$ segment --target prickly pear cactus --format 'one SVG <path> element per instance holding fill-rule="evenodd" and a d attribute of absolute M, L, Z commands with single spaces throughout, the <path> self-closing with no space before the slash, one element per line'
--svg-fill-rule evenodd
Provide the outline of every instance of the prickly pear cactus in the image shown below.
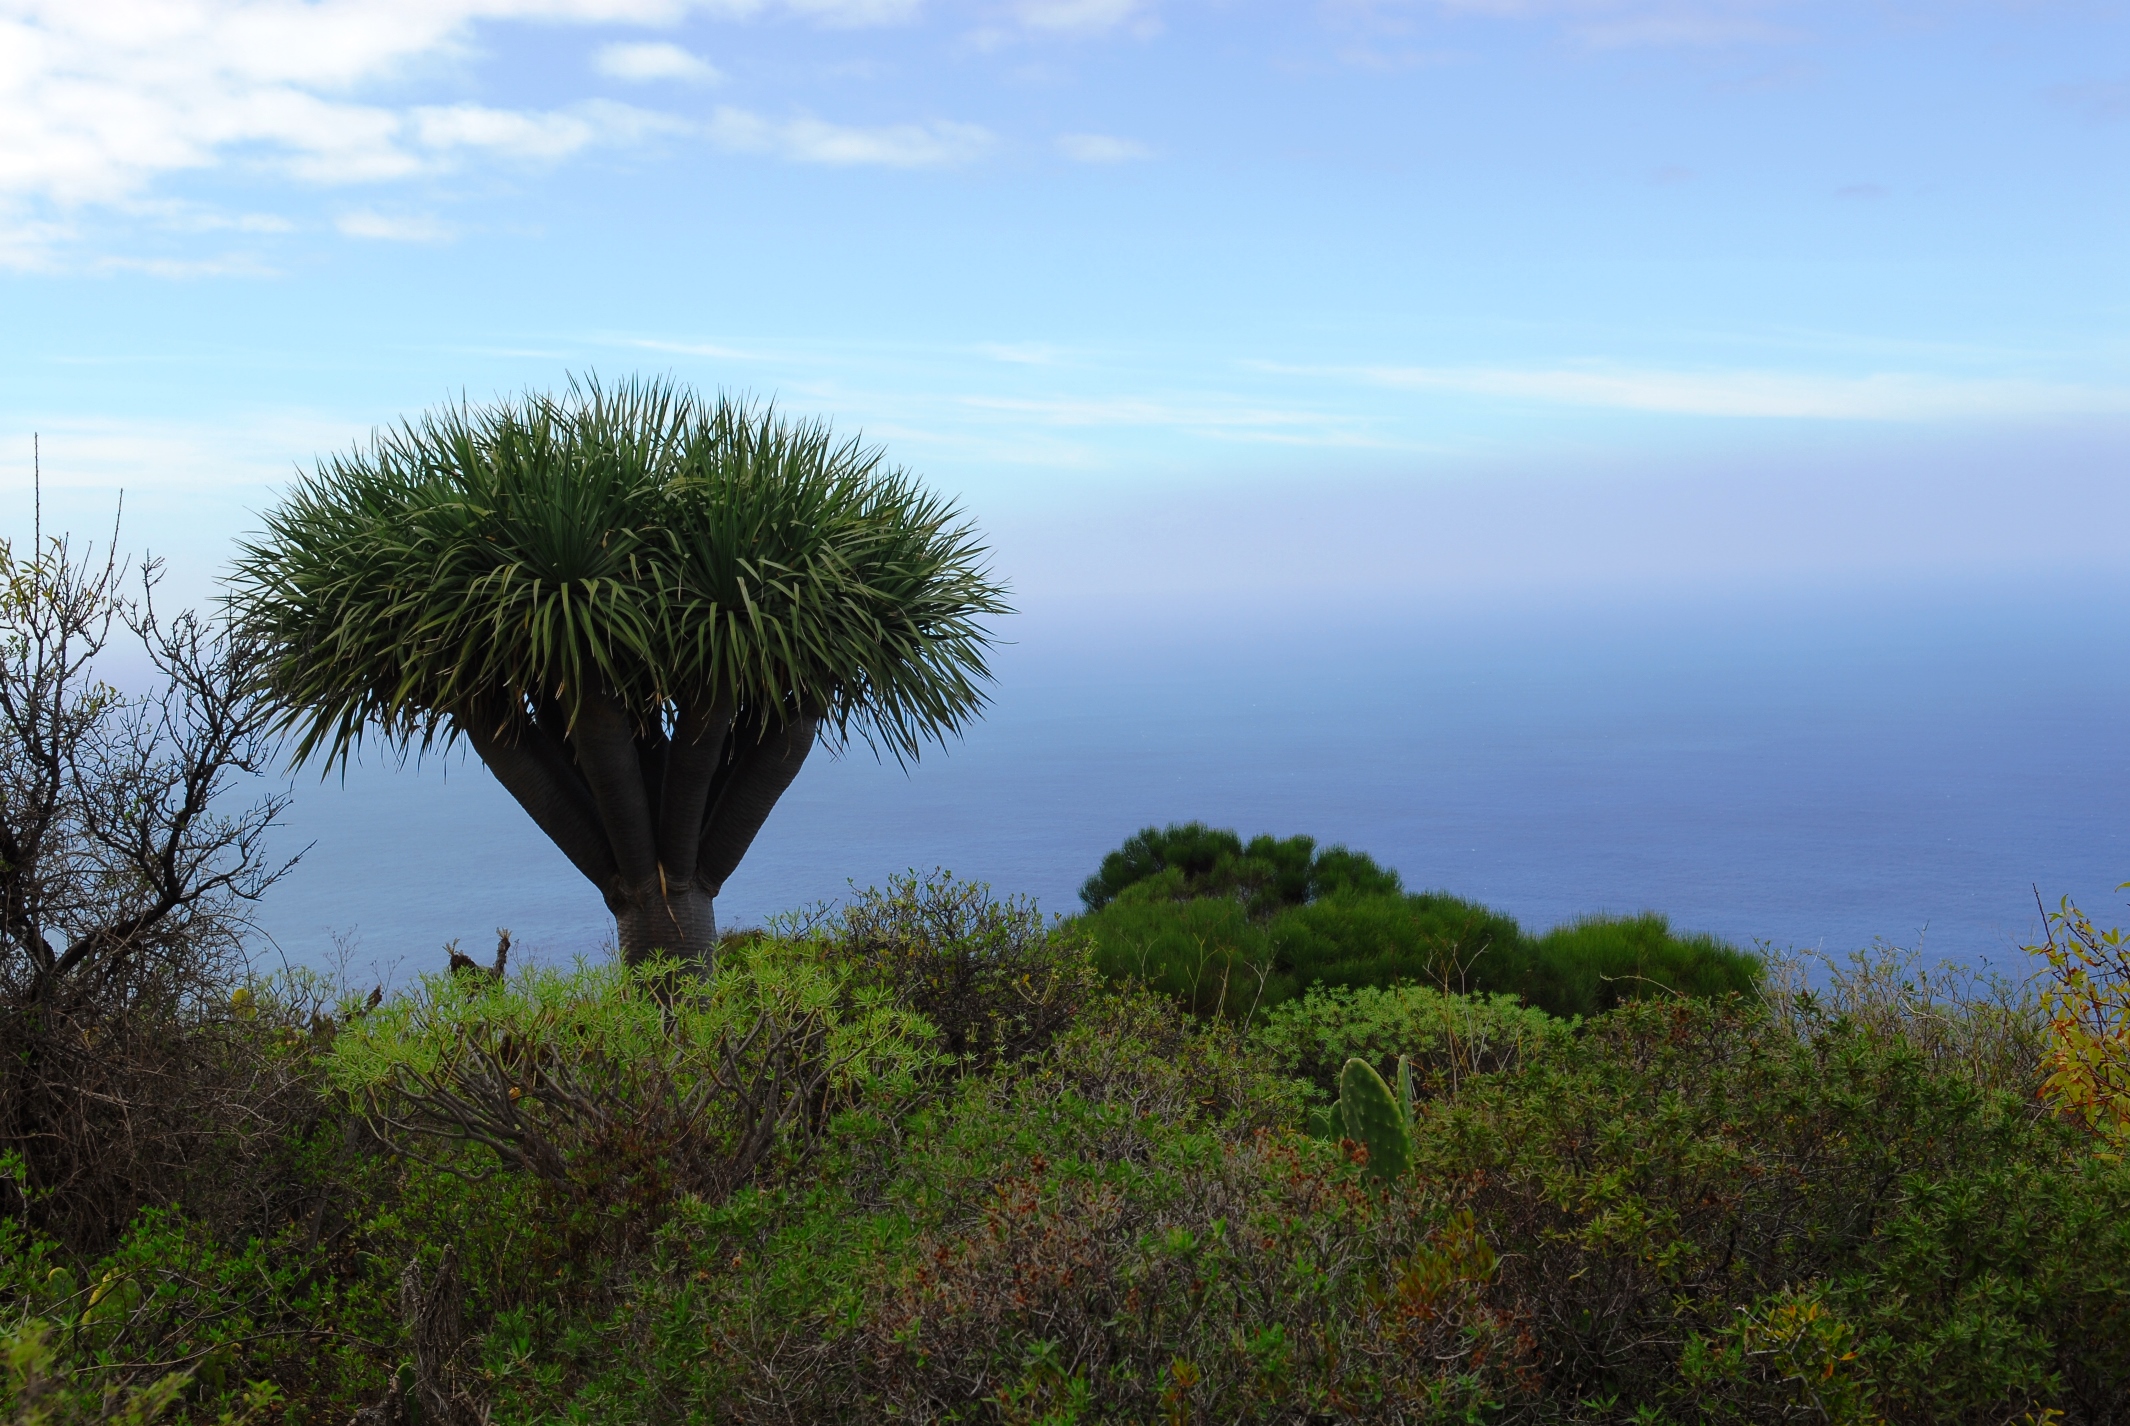
<path fill-rule="evenodd" d="M 1357 1058 L 1348 1061 L 1340 1077 L 1341 1098 L 1338 1102 L 1346 1136 L 1364 1144 L 1369 1150 L 1368 1170 L 1372 1176 L 1387 1180 L 1402 1176 L 1411 1162 L 1412 1141 L 1406 1115 L 1384 1079 L 1367 1063 Z"/>
<path fill-rule="evenodd" d="M 1343 1124 L 1338 1103 L 1325 1107 L 1310 1109 L 1306 1130 L 1312 1138 L 1337 1142 L 1343 1135 Z"/>
<path fill-rule="evenodd" d="M 1400 1055 L 1398 1062 L 1398 1098 L 1408 1130 L 1416 1123 L 1416 1108 L 1414 1087 L 1410 1061 L 1406 1056 Z"/>

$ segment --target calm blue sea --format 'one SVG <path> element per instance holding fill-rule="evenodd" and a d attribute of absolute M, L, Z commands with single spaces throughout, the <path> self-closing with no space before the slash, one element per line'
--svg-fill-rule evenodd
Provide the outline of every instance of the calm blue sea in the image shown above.
<path fill-rule="evenodd" d="M 1659 909 L 1682 928 L 1840 953 L 1881 940 L 2013 969 L 2038 927 L 2034 896 L 2074 895 L 2106 921 L 2122 908 L 2114 885 L 2130 879 L 2130 612 L 2119 590 L 2033 585 L 1657 596 L 1465 611 L 1181 612 L 1156 603 L 1044 609 L 1007 622 L 993 710 L 961 740 L 905 771 L 857 746 L 838 759 L 817 753 L 719 902 L 728 926 L 875 883 L 902 868 L 942 866 L 1065 911 L 1102 854 L 1139 826 L 1195 817 L 1250 833 L 1305 833 L 1370 851 L 1417 888 L 1441 888 L 1503 908 L 1537 929 L 1587 912 Z M 453 937 L 482 953 L 500 925 L 546 959 L 599 950 L 610 934 L 600 901 L 476 764 L 455 759 L 399 769 L 373 759 L 339 780 L 300 779 L 288 843 L 314 845 L 261 910 L 268 952 L 316 965 L 347 945 L 358 973 L 430 969 Z"/>

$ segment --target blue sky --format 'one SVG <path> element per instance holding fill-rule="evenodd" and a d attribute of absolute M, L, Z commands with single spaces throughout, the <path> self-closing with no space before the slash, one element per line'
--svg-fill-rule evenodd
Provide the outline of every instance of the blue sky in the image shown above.
<path fill-rule="evenodd" d="M 642 369 L 759 392 L 863 430 L 969 503 L 1037 605 L 1154 586 L 1316 598 L 1885 573 L 1996 577 L 2064 559 L 2116 558 L 2130 403 L 2130 6 L 2058 0 L 1819 4 L 1817 0 L 710 0 L 0 0 L 0 489 L 26 489 L 30 431 L 42 431 L 52 520 L 100 525 L 123 485 L 135 539 L 172 552 L 197 586 L 278 481 L 322 451 L 441 398 Z"/>

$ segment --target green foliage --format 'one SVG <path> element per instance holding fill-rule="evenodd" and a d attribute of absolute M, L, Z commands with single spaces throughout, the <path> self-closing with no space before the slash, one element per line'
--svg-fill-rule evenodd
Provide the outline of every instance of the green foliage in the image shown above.
<path fill-rule="evenodd" d="M 1079 930 L 1050 924 L 1027 898 L 998 899 L 981 883 L 957 881 L 944 870 L 920 878 L 914 871 L 855 897 L 832 922 L 807 927 L 821 938 L 826 955 L 858 983 L 877 985 L 936 1029 L 940 1048 L 954 1064 L 979 1066 L 1040 1051 L 1077 1013 L 1097 983 Z"/>
<path fill-rule="evenodd" d="M 1362 1171 L 1333 1148 L 1294 1139 L 1280 1128 L 1299 1107 L 1283 1080 L 1265 1073 L 1227 1029 L 1191 1022 L 1162 999 L 1133 994 L 1100 998 L 1039 1057 L 960 1079 L 949 1102 L 915 1113 L 894 1133 L 847 1131 L 825 1150 L 815 1183 L 753 1190 L 675 1218 L 627 1298 L 588 1324 L 574 1352 L 567 1327 L 514 1317 L 507 1347 L 486 1357 L 501 1365 L 496 1421 L 725 1419 L 821 1423 L 907 1419 L 970 1422 L 1372 1419 L 1457 1419 L 1501 1396 L 1527 1349 L 1484 1300 L 1495 1262 L 1472 1220 L 1407 1191 L 1368 1191 Z"/>
<path fill-rule="evenodd" d="M 1313 839 L 1302 835 L 1279 840 L 1264 834 L 1244 845 L 1236 833 L 1193 822 L 1141 830 L 1104 858 L 1098 871 L 1081 887 L 1081 899 L 1089 911 L 1100 911 L 1131 888 L 1160 899 L 1185 900 L 1206 897 L 1231 897 L 1244 903 L 1259 920 L 1280 910 L 1331 895 L 1395 893 L 1401 889 L 1397 875 L 1376 865 L 1368 856 L 1337 845 L 1318 852 Z"/>
<path fill-rule="evenodd" d="M 1407 1108 L 1372 1067 L 1357 1058 L 1349 1060 L 1341 1075 L 1338 1110 L 1345 1137 L 1366 1147 L 1368 1172 L 1377 1179 L 1388 1180 L 1402 1176 L 1411 1163 L 1412 1141 Z"/>
<path fill-rule="evenodd" d="M 1418 1118 L 1415 1157 L 1423 1179 L 1459 1185 L 1502 1262 L 1501 1290 L 1533 1312 L 1550 1392 L 1562 1402 L 1608 1403 L 1595 1419 L 1779 1421 L 1792 1412 L 1865 1412 L 1895 1423 L 2000 1422 L 2060 1410 L 2069 1421 L 2124 1421 L 2130 1400 L 2130 1173 L 2095 1156 L 2074 1129 L 2034 1115 L 2020 1095 L 1935 1070 L 1903 1031 L 1877 1032 L 1805 1009 L 1778 1017 L 1742 1001 L 1629 1002 L 1531 1056 L 1513 1073 L 1473 1078 Z"/>
<path fill-rule="evenodd" d="M 1478 995 L 1514 994 L 1549 1014 L 1565 1018 L 1593 1014 L 1630 999 L 1676 994 L 1707 996 L 1752 990 L 1760 980 L 1760 962 L 1707 936 L 1679 936 L 1656 914 L 1623 919 L 1588 918 L 1535 939 L 1526 936 L 1512 918 L 1446 895 L 1337 896 L 1280 911 L 1265 923 L 1252 918 L 1243 904 L 1226 897 L 1176 901 L 1140 895 L 1141 887 L 1160 887 L 1171 872 L 1132 888 L 1083 921 L 1098 964 L 1107 975 L 1134 977 L 1181 999 L 1200 1013 L 1246 1018 L 1285 1002 L 1311 985 L 1387 988 L 1413 982 Z"/>
<path fill-rule="evenodd" d="M 1560 1014 L 1592 1015 L 1635 999 L 1683 995 L 1707 998 L 1750 993 L 1761 983 L 1762 962 L 1705 934 L 1676 934 L 1662 914 L 1644 913 L 1631 917 L 1586 917 L 1554 929 L 1535 941 L 1527 984 L 1519 988 L 1529 1001 Z"/>
<path fill-rule="evenodd" d="M 1453 990 L 1480 992 L 1523 991 L 1532 981 L 1532 951 L 1517 923 L 1508 916 L 1439 892 L 1406 896 L 1340 896 L 1284 913 L 1268 929 L 1276 965 L 1294 985 L 1385 986 L 1416 981 Z M 1535 1001 L 1558 1013 L 1576 1013 L 1573 1008 Z"/>
<path fill-rule="evenodd" d="M 269 659 L 267 676 L 300 733 L 299 754 L 345 755 L 369 725 L 400 741 L 451 737 L 468 718 L 499 726 L 518 708 L 557 702 L 570 718 L 585 695 L 609 696 L 654 725 L 677 703 L 737 710 L 744 725 L 764 728 L 797 711 L 912 756 L 922 741 L 958 728 L 980 704 L 987 638 L 978 621 L 1005 608 L 971 531 L 955 510 L 856 440 L 836 441 L 827 428 L 724 397 L 709 402 L 661 381 L 572 385 L 568 395 L 445 408 L 376 435 L 368 448 L 328 459 L 267 517 L 267 533 L 246 545 L 232 579 L 232 603 Z"/>
<path fill-rule="evenodd" d="M 910 1093 L 929 1056 L 929 1027 L 875 989 L 855 988 L 813 947 L 763 939 L 730 949 L 707 980 L 670 963 L 527 970 L 505 981 L 466 972 L 427 977 L 416 992 L 394 998 L 341 1033 L 326 1062 L 327 1073 L 375 1129 L 405 1155 L 441 1154 L 441 1163 L 478 1172 L 485 1162 L 533 1176 L 574 1210 L 601 1213 L 629 1232 L 654 1223 L 680 1190 L 719 1199 L 775 1154 L 809 1144 L 836 1110 L 867 1102 L 891 1106 Z"/>
<path fill-rule="evenodd" d="M 1080 922 L 1093 945 L 1094 963 L 1109 977 L 1134 979 L 1179 999 L 1195 1013 L 1246 1022 L 1261 1005 L 1276 1003 L 1294 993 L 1292 978 L 1278 973 L 1268 931 L 1251 917 L 1243 904 L 1226 896 L 1170 902 L 1128 894 Z"/>
<path fill-rule="evenodd" d="M 1142 830 L 1109 856 L 1081 891 L 1097 964 L 1111 977 L 1130 976 L 1180 999 L 1195 1011 L 1247 1021 L 1313 986 L 1388 988 L 1409 982 L 1480 995 L 1512 994 L 1557 1017 L 1592 1015 L 1627 1000 L 1658 995 L 1712 996 L 1753 991 L 1764 973 L 1760 960 L 1706 935 L 1677 935 L 1661 915 L 1586 917 L 1534 938 L 1504 913 L 1442 893 L 1403 894 L 1395 873 L 1342 846 L 1315 853 L 1311 838 L 1257 838 L 1245 846 L 1237 835 L 1195 822 Z"/>
<path fill-rule="evenodd" d="M 165 1417 L 187 1385 L 187 1373 L 174 1372 L 130 1391 L 102 1390 L 71 1379 L 50 1340 L 51 1328 L 35 1321 L 0 1339 L 0 1408 L 9 1426 L 71 1426 L 75 1423 L 108 1423 L 112 1426 L 146 1426 Z"/>
<path fill-rule="evenodd" d="M 1964 1001 L 1879 965 L 1804 986 L 1784 972 L 1757 997 L 1631 999 L 1578 1022 L 1422 985 L 1311 987 L 1245 1031 L 1138 988 L 1091 985 L 1079 940 L 945 876 L 897 881 L 808 934 L 735 938 L 708 979 L 666 965 L 433 978 L 371 1009 L 345 1004 L 307 1029 L 270 985 L 241 1006 L 307 1075 L 334 1087 L 278 1155 L 257 1156 L 272 1220 L 201 1220 L 178 1205 L 141 1214 L 111 1250 L 81 1255 L 0 1216 L 0 1336 L 15 1367 L 0 1421 L 47 1426 L 100 1419 L 345 1421 L 371 1403 L 439 1399 L 497 1426 L 551 1422 L 1448 1422 L 2130 1424 L 2130 1169 L 2075 1120 L 2035 1108 L 2047 1021 L 2014 1001 Z M 919 1003 L 963 1027 L 965 1050 L 947 1074 Z"/>

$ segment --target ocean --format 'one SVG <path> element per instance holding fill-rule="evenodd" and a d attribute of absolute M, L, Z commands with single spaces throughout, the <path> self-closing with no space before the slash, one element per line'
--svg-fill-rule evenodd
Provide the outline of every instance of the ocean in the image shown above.
<path fill-rule="evenodd" d="M 2018 973 L 2041 924 L 2035 903 L 2073 895 L 2105 925 L 2119 917 L 2130 872 L 2129 614 L 2119 589 L 2039 579 L 1957 587 L 1865 585 L 1425 608 L 1235 609 L 1148 599 L 1045 608 L 1001 623 L 993 706 L 966 734 L 905 770 L 855 742 L 835 758 L 818 750 L 718 902 L 721 924 L 739 925 L 876 884 L 902 870 L 942 867 L 1065 913 L 1102 855 L 1138 827 L 1181 820 L 1348 844 L 1399 870 L 1410 889 L 1443 889 L 1508 911 L 1535 930 L 1587 913 L 1661 910 L 1681 929 L 1839 955 L 1880 942 Z M 484 956 L 500 926 L 531 956 L 558 962 L 611 945 L 602 903 L 479 766 L 460 756 L 401 766 L 373 752 L 344 775 L 300 774 L 282 845 L 305 857 L 260 907 L 261 955 L 389 979 L 440 966 L 447 940 Z"/>

